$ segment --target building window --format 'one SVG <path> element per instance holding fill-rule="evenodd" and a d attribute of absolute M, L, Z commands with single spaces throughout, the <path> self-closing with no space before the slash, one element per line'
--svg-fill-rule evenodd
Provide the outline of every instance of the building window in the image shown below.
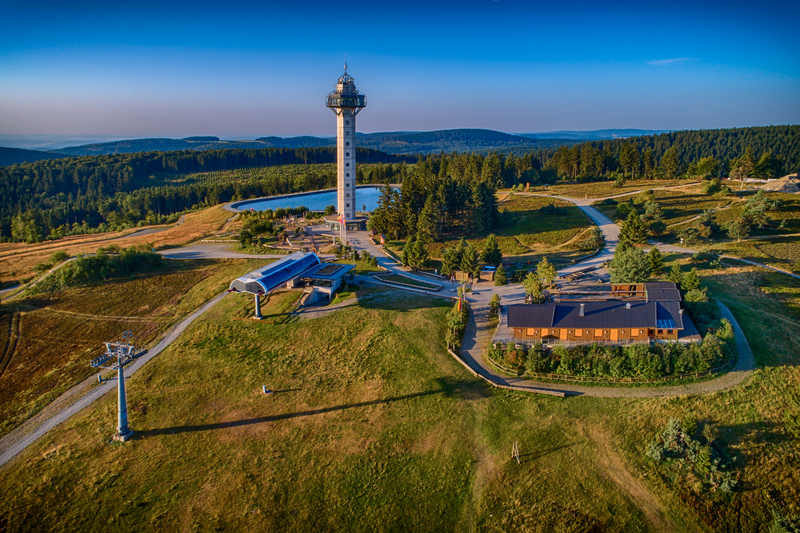
<path fill-rule="evenodd" d="M 350 196 L 349 192 L 348 194 L 347 192 L 346 197 L 349 198 Z"/>
<path fill-rule="evenodd" d="M 350 135 L 350 131 L 349 130 L 345 132 L 346 135 Z"/>
<path fill-rule="evenodd" d="M 349 209 L 350 205 L 349 202 L 348 204 L 347 202 L 346 207 L 348 207 Z"/>
<path fill-rule="evenodd" d="M 349 187 L 349 183 L 346 183 L 346 187 Z"/>
<path fill-rule="evenodd" d="M 346 162 L 346 167 L 349 167 L 350 165 L 349 161 L 347 164 Z"/>
<path fill-rule="evenodd" d="M 346 156 L 349 157 L 350 156 L 350 152 L 346 152 Z"/>
<path fill-rule="evenodd" d="M 346 119 L 345 124 L 349 125 L 351 123 L 349 122 L 351 121 L 347 120 Z"/>
<path fill-rule="evenodd" d="M 345 176 L 348 177 L 351 175 L 348 173 L 346 173 Z"/>
<path fill-rule="evenodd" d="M 348 142 L 350 141 L 346 142 L 346 146 L 350 146 L 350 142 Z"/>

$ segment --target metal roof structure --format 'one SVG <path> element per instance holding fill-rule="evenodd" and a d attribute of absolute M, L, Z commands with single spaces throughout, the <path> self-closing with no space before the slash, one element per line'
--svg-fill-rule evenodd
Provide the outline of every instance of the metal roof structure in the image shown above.
<path fill-rule="evenodd" d="M 655 282 L 651 283 L 645 283 L 646 296 L 649 301 L 680 301 L 682 300 L 680 292 L 677 288 L 675 283 L 669 282 Z"/>
<path fill-rule="evenodd" d="M 341 264 L 335 263 L 323 263 L 317 267 L 310 270 L 303 274 L 304 279 L 305 278 L 332 280 L 340 278 L 346 274 L 351 270 L 355 268 L 354 265 Z"/>
<path fill-rule="evenodd" d="M 684 329 L 679 303 L 675 301 L 637 301 L 629 302 L 614 300 L 607 301 L 567 302 L 548 302 L 544 304 L 520 304 L 508 306 L 508 328 L 559 328 L 582 329 L 652 328 L 669 329 Z M 580 316 L 580 305 L 584 306 L 584 316 Z"/>
<path fill-rule="evenodd" d="M 313 253 L 296 252 L 288 256 L 268 265 L 260 270 L 251 272 L 232 281 L 228 290 L 238 292 L 247 292 L 253 294 L 267 294 L 294 279 L 303 275 L 322 264 L 320 258 Z"/>

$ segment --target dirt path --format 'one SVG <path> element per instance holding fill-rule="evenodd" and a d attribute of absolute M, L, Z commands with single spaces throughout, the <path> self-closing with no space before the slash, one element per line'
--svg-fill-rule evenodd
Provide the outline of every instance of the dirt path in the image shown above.
<path fill-rule="evenodd" d="M 664 507 L 649 491 L 645 486 L 628 471 L 621 459 L 613 450 L 611 435 L 599 426 L 593 425 L 584 430 L 598 446 L 598 463 L 603 467 L 608 478 L 627 496 L 634 506 L 642 511 L 653 530 L 659 532 L 674 532 L 679 530 L 669 517 Z"/>

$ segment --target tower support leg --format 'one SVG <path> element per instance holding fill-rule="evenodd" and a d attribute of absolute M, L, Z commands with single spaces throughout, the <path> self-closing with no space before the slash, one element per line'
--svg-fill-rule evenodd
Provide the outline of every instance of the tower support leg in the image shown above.
<path fill-rule="evenodd" d="M 131 438 L 134 432 L 130 429 L 128 425 L 127 410 L 126 391 L 124 373 L 124 366 L 120 361 L 118 364 L 118 418 L 117 433 L 113 436 L 113 441 L 124 442 Z"/>
<path fill-rule="evenodd" d="M 257 294 L 255 296 L 255 313 L 254 318 L 259 320 L 262 319 L 261 311 L 260 296 L 261 295 Z"/>

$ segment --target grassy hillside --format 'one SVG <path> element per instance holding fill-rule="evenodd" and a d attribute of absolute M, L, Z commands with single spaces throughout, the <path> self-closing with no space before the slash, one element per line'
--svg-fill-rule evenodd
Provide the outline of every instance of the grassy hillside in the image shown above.
<path fill-rule="evenodd" d="M 445 301 L 374 290 L 360 293 L 357 304 L 306 322 L 289 315 L 297 294 L 277 293 L 264 306 L 265 321 L 251 321 L 252 299 L 231 295 L 187 331 L 178 342 L 140 371 L 129 383 L 130 419 L 137 436 L 124 446 L 109 443 L 115 420 L 115 399 L 112 395 L 51 433 L 0 472 L 0 512 L 5 530 L 162 531 L 259 530 L 280 531 L 675 531 L 764 531 L 772 521 L 772 511 L 800 515 L 800 445 L 786 416 L 800 414 L 790 400 L 800 382 L 796 343 L 788 332 L 797 326 L 797 284 L 745 269 L 703 270 L 703 278 L 731 307 L 750 338 L 760 367 L 748 382 L 732 390 L 698 397 L 607 399 L 580 397 L 562 399 L 494 390 L 467 374 L 444 350 Z M 737 487 L 728 494 L 699 483 L 695 471 L 676 461 L 653 462 L 643 452 L 671 418 L 692 419 L 734 457 Z M 514 442 L 519 443 L 521 465 L 509 456 Z M 261 394 L 262 384 L 275 391 L 270 395 Z M 762 283 L 780 291 L 761 291 Z"/>
<path fill-rule="evenodd" d="M 88 366 L 88 362 L 102 352 L 102 342 L 116 339 L 123 330 L 133 331 L 135 345 L 145 346 L 178 320 L 191 312 L 210 295 L 223 291 L 232 279 L 248 268 L 246 261 L 210 261 L 171 262 L 156 271 L 79 288 L 42 294 L 6 303 L 0 309 L 0 345 L 3 349 L 0 361 L 0 435 L 4 434 L 34 414 L 62 393 L 97 372 Z"/>

